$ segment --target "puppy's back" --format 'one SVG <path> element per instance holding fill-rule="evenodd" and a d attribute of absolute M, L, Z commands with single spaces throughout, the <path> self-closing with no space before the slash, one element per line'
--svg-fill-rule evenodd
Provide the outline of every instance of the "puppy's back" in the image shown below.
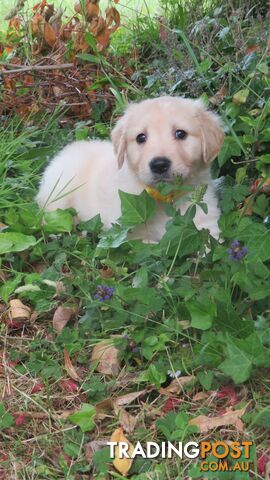
<path fill-rule="evenodd" d="M 93 185 L 95 175 L 96 177 L 103 166 L 104 169 L 104 163 L 110 164 L 114 159 L 111 143 L 106 141 L 78 141 L 68 145 L 55 156 L 45 170 L 36 199 L 39 206 L 47 211 L 51 211 L 59 208 L 63 209 L 71 207 L 74 207 L 75 198 L 79 192 L 83 196 L 83 192 L 90 187 L 89 182 Z"/>

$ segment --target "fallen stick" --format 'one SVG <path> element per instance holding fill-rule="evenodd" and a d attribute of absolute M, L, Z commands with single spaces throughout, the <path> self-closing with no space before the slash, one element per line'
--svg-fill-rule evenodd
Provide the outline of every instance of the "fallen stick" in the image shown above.
<path fill-rule="evenodd" d="M 74 63 L 65 63 L 67 64 L 49 65 L 43 65 L 45 66 L 39 65 L 34 65 L 24 66 L 20 68 L 16 69 L 10 70 L 1 69 L 0 72 L 3 74 L 20 73 L 28 71 L 36 71 L 49 70 L 66 69 L 74 67 Z"/>

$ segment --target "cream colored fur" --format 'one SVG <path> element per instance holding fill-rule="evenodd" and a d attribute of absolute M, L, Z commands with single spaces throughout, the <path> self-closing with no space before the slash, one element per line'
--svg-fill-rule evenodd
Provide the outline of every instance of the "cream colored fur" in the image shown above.
<path fill-rule="evenodd" d="M 194 220 L 198 229 L 207 228 L 216 239 L 219 234 L 218 224 L 219 212 L 208 165 L 217 155 L 223 141 L 223 133 L 218 116 L 206 110 L 201 101 L 174 97 L 163 97 L 155 99 L 145 100 L 139 103 L 130 105 L 123 116 L 117 123 L 112 132 L 112 143 L 108 141 L 85 141 L 75 142 L 67 146 L 54 157 L 44 173 L 37 197 L 38 204 L 48 212 L 58 208 L 63 209 L 73 207 L 81 220 L 88 220 L 99 213 L 106 229 L 121 216 L 118 189 L 133 194 L 140 194 L 147 185 L 153 185 L 157 181 L 150 169 L 149 164 L 154 157 L 166 156 L 172 162 L 166 180 L 171 180 L 174 175 L 182 175 L 185 183 L 191 185 L 207 184 L 207 190 L 204 199 L 208 206 L 208 214 L 204 214 L 199 207 Z M 157 213 L 144 225 L 135 230 L 134 235 L 146 241 L 159 241 L 165 231 L 165 226 L 168 219 L 159 201 Z M 176 139 L 174 134 L 177 129 L 185 130 L 188 136 L 182 140 Z M 136 136 L 141 133 L 147 134 L 147 141 L 141 145 L 136 142 Z M 184 213 L 188 206 L 188 202 L 184 196 L 180 201 L 179 210 Z"/>

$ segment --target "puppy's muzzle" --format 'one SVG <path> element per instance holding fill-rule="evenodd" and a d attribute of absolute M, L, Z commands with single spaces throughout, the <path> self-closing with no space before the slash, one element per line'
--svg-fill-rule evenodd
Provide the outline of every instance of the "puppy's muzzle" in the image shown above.
<path fill-rule="evenodd" d="M 156 157 L 152 159 L 149 165 L 152 172 L 152 173 L 161 175 L 166 173 L 170 169 L 171 163 L 171 161 L 166 157 Z"/>

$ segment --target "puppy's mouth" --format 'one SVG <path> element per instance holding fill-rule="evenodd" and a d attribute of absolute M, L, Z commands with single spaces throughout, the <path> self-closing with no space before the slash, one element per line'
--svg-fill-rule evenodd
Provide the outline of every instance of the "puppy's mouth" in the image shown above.
<path fill-rule="evenodd" d="M 152 179 L 150 185 L 150 186 L 154 186 L 153 187 L 159 184 L 160 183 L 172 183 L 174 179 L 174 176 L 170 174 L 155 174 Z"/>

